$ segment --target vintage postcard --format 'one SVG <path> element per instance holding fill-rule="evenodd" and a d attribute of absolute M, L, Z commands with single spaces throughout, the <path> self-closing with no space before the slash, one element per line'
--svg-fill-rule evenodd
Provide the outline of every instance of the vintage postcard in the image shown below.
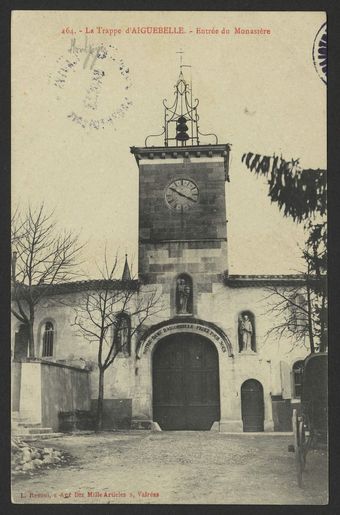
<path fill-rule="evenodd" d="M 18 504 L 328 504 L 327 414 L 327 314 L 326 135 L 327 29 L 325 12 L 264 12 L 12 11 L 12 282 L 12 502 Z"/>

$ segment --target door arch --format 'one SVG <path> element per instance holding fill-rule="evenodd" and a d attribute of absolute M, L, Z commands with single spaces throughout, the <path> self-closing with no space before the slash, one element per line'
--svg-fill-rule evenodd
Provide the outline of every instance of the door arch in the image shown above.
<path fill-rule="evenodd" d="M 264 431 L 264 403 L 263 388 L 261 383 L 254 379 L 249 379 L 244 382 L 241 387 L 241 406 L 243 425 L 243 432 L 260 432 Z"/>
<path fill-rule="evenodd" d="M 177 333 L 165 337 L 159 341 L 153 354 L 153 420 L 158 423 L 163 430 L 210 430 L 213 423 L 220 419 L 219 367 L 217 350 L 213 343 L 203 336 L 192 333 Z"/>

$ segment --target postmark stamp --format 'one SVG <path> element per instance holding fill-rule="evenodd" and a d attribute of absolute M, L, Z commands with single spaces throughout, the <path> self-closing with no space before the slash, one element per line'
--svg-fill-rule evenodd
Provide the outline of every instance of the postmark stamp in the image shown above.
<path fill-rule="evenodd" d="M 125 116 L 132 102 L 128 95 L 129 89 L 132 84 L 129 68 L 119 53 L 118 48 L 114 45 L 90 44 L 86 35 L 84 41 L 78 41 L 74 36 L 70 42 L 66 52 L 56 60 L 57 67 L 55 72 L 49 76 L 51 85 L 56 89 L 56 99 L 64 105 L 62 111 L 71 122 L 87 130 L 99 130 L 110 126 L 115 130 L 116 121 Z"/>
<path fill-rule="evenodd" d="M 327 84 L 327 23 L 325 22 L 320 28 L 315 37 L 313 47 L 312 55 L 315 68 L 319 76 L 324 83 Z"/>

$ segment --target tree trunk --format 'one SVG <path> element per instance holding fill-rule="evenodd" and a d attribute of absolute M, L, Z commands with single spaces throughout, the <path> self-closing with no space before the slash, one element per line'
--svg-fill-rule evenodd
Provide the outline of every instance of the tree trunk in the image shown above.
<path fill-rule="evenodd" d="M 314 337 L 313 333 L 312 312 L 311 299 L 311 295 L 308 278 L 307 276 L 306 285 L 307 295 L 308 315 L 308 329 L 309 333 L 310 347 L 311 353 L 315 353 Z"/>
<path fill-rule="evenodd" d="M 100 367 L 99 370 L 99 387 L 98 394 L 97 409 L 96 430 L 97 431 L 102 431 L 103 425 L 103 410 L 104 388 L 104 375 L 105 369 Z"/>
<path fill-rule="evenodd" d="M 320 320 L 320 352 L 325 352 L 327 348 L 327 331 L 325 330 L 326 322 L 326 316 L 325 309 L 326 297 L 324 293 L 323 292 L 322 299 L 321 309 Z"/>
<path fill-rule="evenodd" d="M 28 357 L 30 358 L 34 358 L 35 356 L 34 334 L 33 325 L 34 327 L 34 318 L 30 320 L 28 324 Z"/>

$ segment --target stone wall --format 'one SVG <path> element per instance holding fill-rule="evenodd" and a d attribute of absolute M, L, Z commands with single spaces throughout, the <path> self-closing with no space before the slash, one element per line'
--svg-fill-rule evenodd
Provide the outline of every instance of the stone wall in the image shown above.
<path fill-rule="evenodd" d="M 20 400 L 21 378 L 21 362 L 12 362 L 11 375 L 11 410 L 15 412 L 19 412 L 20 406 Z"/>
<path fill-rule="evenodd" d="M 291 370 L 294 362 L 305 357 L 309 351 L 305 348 L 285 339 L 266 338 L 267 332 L 276 321 L 271 318 L 265 298 L 267 294 L 265 287 L 258 286 L 237 288 L 226 285 L 221 281 L 210 282 L 210 291 L 203 291 L 194 275 L 193 281 L 195 317 L 214 324 L 226 333 L 232 344 L 234 357 L 229 357 L 220 350 L 219 367 L 220 374 L 221 414 L 224 421 L 230 422 L 222 427 L 236 427 L 241 430 L 241 415 L 240 390 L 243 382 L 248 379 L 256 379 L 261 382 L 264 392 L 267 427 L 273 427 L 273 412 L 271 396 L 279 396 L 288 400 L 293 396 Z M 73 293 L 62 298 L 52 297 L 39 306 L 36 314 L 35 333 L 38 352 L 41 352 L 42 329 L 45 321 L 52 319 L 55 329 L 54 356 L 49 360 L 80 367 L 91 366 L 92 370 L 90 377 L 90 399 L 95 400 L 98 394 L 97 352 L 98 348 L 95 343 L 90 343 L 78 335 L 74 324 L 74 311 L 71 304 L 77 302 L 77 294 Z M 117 408 L 108 404 L 109 400 L 122 401 L 124 406 L 131 405 L 131 418 L 152 419 L 152 349 L 141 359 L 137 359 L 135 351 L 138 341 L 133 340 L 130 358 L 119 354 L 113 366 L 106 371 L 104 395 L 107 403 L 108 410 Z M 250 310 L 255 315 L 256 335 L 256 353 L 247 355 L 239 352 L 238 337 L 238 318 L 240 311 Z M 170 288 L 164 287 L 165 283 L 156 285 L 150 284 L 143 286 L 140 295 L 147 294 L 150 290 L 157 289 L 162 295 L 163 311 L 148 320 L 144 330 L 153 325 L 172 318 L 175 314 L 174 300 L 175 290 L 175 282 L 170 282 Z M 29 405 L 35 392 L 35 381 L 32 375 L 24 373 L 25 381 L 30 381 L 31 385 L 26 397 L 22 397 L 22 406 Z M 280 408 L 281 416 L 277 415 L 277 420 L 287 419 L 281 408 L 275 406 L 276 414 Z M 52 390 L 59 380 L 51 377 L 51 381 L 47 388 Z M 127 418 L 124 407 L 124 414 L 117 417 L 122 420 Z M 280 425 L 276 424 L 276 428 L 285 426 L 286 422 Z M 55 403 L 52 397 L 48 403 Z M 14 382 L 16 376 L 14 371 L 13 378 Z"/>
<path fill-rule="evenodd" d="M 114 398 L 116 399 L 105 398 L 103 404 L 103 430 L 122 429 L 128 429 L 131 427 L 132 415 L 132 399 L 126 399 Z M 97 408 L 97 400 L 93 399 L 91 402 L 91 409 L 94 414 Z"/>
<path fill-rule="evenodd" d="M 160 160 L 142 160 L 139 165 L 139 186 L 140 192 L 139 215 L 139 274 L 149 282 L 166 284 L 168 277 L 184 272 L 201 276 L 197 281 L 202 288 L 216 279 L 216 275 L 227 269 L 227 246 L 225 192 L 225 176 L 224 159 L 220 157 L 203 158 L 183 158 Z M 199 192 L 199 202 L 184 212 L 171 210 L 167 205 L 165 199 L 165 189 L 174 179 L 188 178 L 197 185 Z"/>
<path fill-rule="evenodd" d="M 42 409 L 41 420 L 43 427 L 52 427 L 54 431 L 59 431 L 59 412 L 66 412 L 78 410 L 82 410 L 86 411 L 90 410 L 90 382 L 89 371 L 54 363 L 41 363 L 41 401 Z"/>

